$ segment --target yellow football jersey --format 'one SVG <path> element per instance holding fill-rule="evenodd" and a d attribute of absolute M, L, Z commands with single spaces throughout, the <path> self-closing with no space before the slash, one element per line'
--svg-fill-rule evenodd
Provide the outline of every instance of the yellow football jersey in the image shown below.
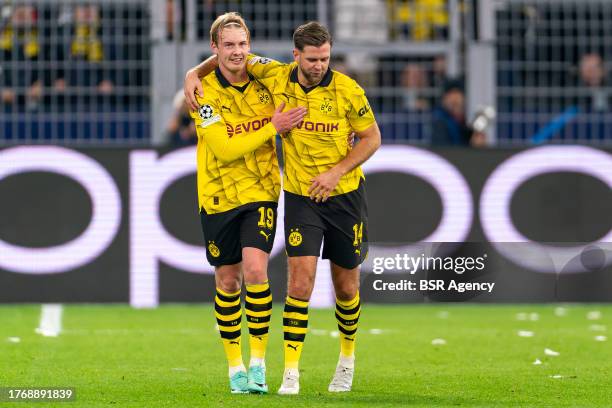
<path fill-rule="evenodd" d="M 283 182 L 283 189 L 294 194 L 308 196 L 308 190 L 314 177 L 330 169 L 346 157 L 350 149 L 347 138 L 353 130 L 358 132 L 367 129 L 375 123 L 375 119 L 363 89 L 353 79 L 339 72 L 328 70 L 319 85 L 306 90 L 298 83 L 297 63 L 285 64 L 267 58 L 250 55 L 248 61 L 247 70 L 269 89 L 273 96 L 276 105 L 284 101 L 287 105 L 286 109 L 304 105 L 309 111 L 302 124 L 289 132 L 283 140 L 283 150 L 285 166 Z M 331 195 L 345 194 L 358 188 L 360 181 L 364 176 L 360 166 L 342 177 Z"/>
<path fill-rule="evenodd" d="M 261 83 L 251 77 L 249 82 L 241 87 L 230 84 L 217 69 L 202 79 L 204 97 L 198 97 L 199 111 L 190 113 L 195 122 L 198 137 L 197 152 L 197 175 L 199 206 L 209 214 L 224 212 L 248 203 L 262 201 L 278 201 L 280 190 L 280 176 L 275 143 L 276 130 L 270 119 L 275 111 L 271 94 Z"/>

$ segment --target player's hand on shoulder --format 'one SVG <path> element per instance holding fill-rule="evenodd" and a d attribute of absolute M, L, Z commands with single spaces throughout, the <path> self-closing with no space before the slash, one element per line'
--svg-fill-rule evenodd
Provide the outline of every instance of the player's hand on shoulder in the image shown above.
<path fill-rule="evenodd" d="M 327 171 L 322 173 L 314 178 L 308 192 L 311 199 L 317 202 L 325 202 L 336 187 L 340 180 L 342 173 L 334 167 Z"/>
<path fill-rule="evenodd" d="M 302 122 L 308 110 L 304 107 L 298 107 L 282 112 L 285 106 L 285 102 L 282 102 L 276 109 L 272 117 L 271 121 L 279 134 L 285 133 L 289 131 Z"/>
<path fill-rule="evenodd" d="M 184 92 L 186 100 L 190 110 L 194 111 L 198 110 L 199 106 L 196 95 L 202 97 L 204 94 L 201 81 L 196 70 L 191 68 L 185 75 L 184 88 Z"/>

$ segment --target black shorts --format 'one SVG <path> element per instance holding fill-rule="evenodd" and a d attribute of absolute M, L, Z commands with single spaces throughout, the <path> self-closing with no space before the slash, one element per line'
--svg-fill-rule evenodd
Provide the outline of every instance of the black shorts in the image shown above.
<path fill-rule="evenodd" d="M 308 197 L 294 194 L 285 191 L 285 235 L 286 249 L 288 257 L 305 256 L 319 256 L 322 242 L 323 244 L 323 258 L 328 259 L 338 266 L 348 269 L 354 268 L 361 264 L 367 255 L 368 248 L 367 233 L 367 203 L 363 181 L 357 189 L 348 193 L 328 198 L 326 202 L 317 203 Z"/>
<path fill-rule="evenodd" d="M 277 203 L 265 201 L 246 204 L 231 210 L 214 214 L 206 214 L 205 210 L 200 211 L 202 228 L 205 240 L 207 261 L 213 266 L 230 265 L 236 264 L 242 261 L 242 248 L 249 247 L 257 248 L 270 254 L 275 236 L 277 216 Z"/>

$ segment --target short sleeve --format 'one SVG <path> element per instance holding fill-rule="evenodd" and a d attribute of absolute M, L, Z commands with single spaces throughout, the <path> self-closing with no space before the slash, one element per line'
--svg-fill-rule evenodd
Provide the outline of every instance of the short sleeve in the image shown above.
<path fill-rule="evenodd" d="M 351 90 L 349 98 L 350 102 L 350 109 L 348 115 L 349 122 L 354 130 L 358 132 L 366 129 L 373 125 L 376 121 L 374 115 L 364 91 L 357 83 L 353 81 L 353 86 Z"/>
<path fill-rule="evenodd" d="M 203 97 L 197 97 L 197 100 L 200 107 L 197 111 L 191 111 L 190 114 L 194 120 L 198 137 L 199 138 L 204 136 L 205 129 L 207 133 L 226 132 L 226 126 L 223 117 L 221 116 L 218 101 L 207 94 Z"/>

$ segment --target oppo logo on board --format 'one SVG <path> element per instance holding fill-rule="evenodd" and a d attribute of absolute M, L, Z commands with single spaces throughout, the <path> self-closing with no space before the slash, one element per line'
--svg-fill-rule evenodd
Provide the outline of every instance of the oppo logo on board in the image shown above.
<path fill-rule="evenodd" d="M 18 273 L 33 274 L 62 273 L 85 265 L 100 256 L 112 242 L 121 224 L 122 202 L 117 186 L 107 170 L 95 160 L 80 152 L 60 147 L 38 146 L 21 146 L 0 151 L 0 179 L 13 175 L 37 171 L 56 173 L 74 180 L 91 196 L 92 215 L 88 225 L 81 235 L 65 244 L 43 248 L 30 248 L 13 245 L 0 239 L 0 268 Z M 130 261 L 130 303 L 137 307 L 152 307 L 158 304 L 158 270 L 160 261 L 178 269 L 196 273 L 213 273 L 213 268 L 206 261 L 203 247 L 186 243 L 168 233 L 161 222 L 159 206 L 164 191 L 176 180 L 195 172 L 195 147 L 189 147 L 158 157 L 156 150 L 133 150 L 130 154 L 129 173 Z M 485 182 L 479 201 L 480 222 L 487 238 L 503 256 L 524 267 L 541 272 L 548 272 L 551 257 L 559 260 L 561 264 L 580 254 L 584 247 L 555 247 L 531 241 L 516 229 L 510 215 L 510 203 L 516 189 L 527 180 L 540 174 L 555 172 L 574 172 L 586 174 L 599 179 L 612 188 L 612 157 L 606 152 L 584 146 L 544 146 L 517 153 L 498 165 Z M 472 193 L 466 180 L 455 166 L 435 153 L 411 146 L 383 146 L 363 167 L 365 173 L 399 172 L 423 179 L 435 188 L 442 201 L 442 216 L 437 227 L 423 242 L 461 242 L 465 240 L 473 224 L 474 211 Z M 419 244 L 393 248 L 371 246 L 370 251 L 411 253 L 420 250 Z M 282 253 L 285 237 L 280 232 L 275 239 L 272 256 Z M 599 242 L 612 243 L 612 229 Z M 282 215 L 278 220 L 278 231 L 284 231 Z M 496 244 L 508 242 L 524 243 L 511 246 Z M 278 213 L 283 214 L 282 194 Z"/>

